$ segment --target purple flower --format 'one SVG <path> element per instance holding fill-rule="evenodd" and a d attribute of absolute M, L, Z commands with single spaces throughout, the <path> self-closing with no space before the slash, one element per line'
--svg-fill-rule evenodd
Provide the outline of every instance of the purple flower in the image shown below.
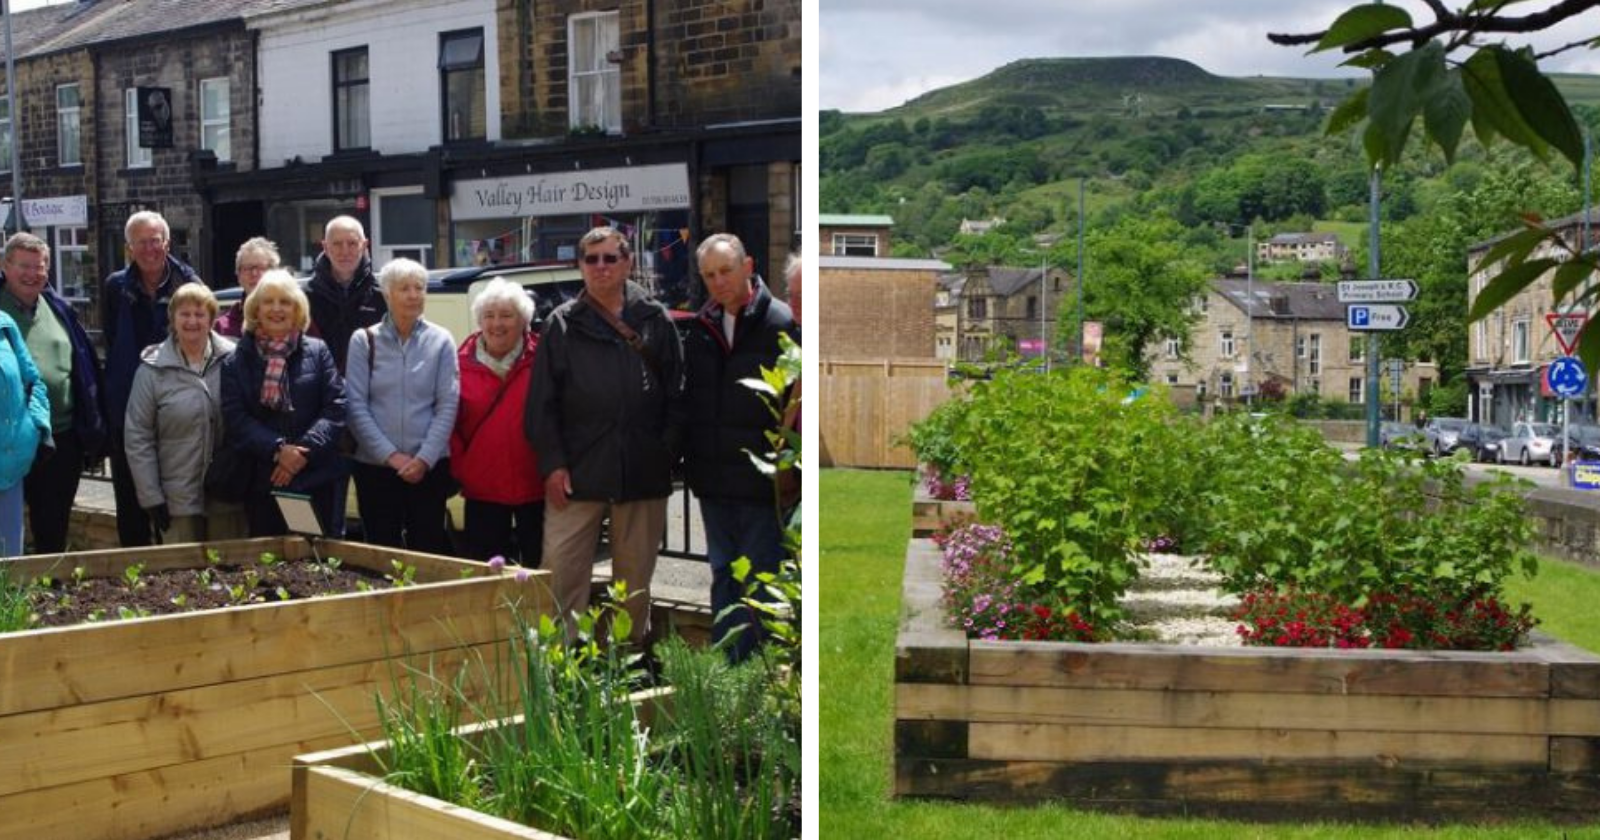
<path fill-rule="evenodd" d="M 531 578 L 532 572 L 531 570 L 525 567 L 519 567 L 515 573 L 515 580 L 519 583 L 525 583 Z"/>
<path fill-rule="evenodd" d="M 488 565 L 491 570 L 497 573 L 503 572 L 506 562 L 505 558 L 500 555 L 496 555 L 488 560 Z"/>

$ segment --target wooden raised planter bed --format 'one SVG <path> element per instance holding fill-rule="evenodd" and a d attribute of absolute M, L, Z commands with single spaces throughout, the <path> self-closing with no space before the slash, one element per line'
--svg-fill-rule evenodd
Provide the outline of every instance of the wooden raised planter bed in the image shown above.
<path fill-rule="evenodd" d="M 976 517 L 976 508 L 974 503 L 969 501 L 945 501 L 936 499 L 929 495 L 919 480 L 913 498 L 912 523 L 912 536 L 919 538 L 928 537 L 943 527 L 961 518 L 970 519 Z"/>
<path fill-rule="evenodd" d="M 1591 819 L 1600 809 L 1600 657 L 1548 639 L 1509 653 L 1222 648 L 1130 643 L 1102 644 L 970 641 L 945 625 L 940 604 L 940 553 L 928 540 L 912 540 L 907 554 L 902 622 L 897 642 L 895 713 L 895 795 L 1005 801 L 1064 799 L 1088 807 L 1147 812 L 1200 812 L 1244 817 L 1376 819 L 1472 818 L 1522 812 L 1558 819 Z"/>
<path fill-rule="evenodd" d="M 462 807 L 383 782 L 380 761 L 387 757 L 387 744 L 381 740 L 297 756 L 293 761 L 290 840 L 395 840 L 399 838 L 449 838 L 453 840 L 503 840 L 508 837 L 535 840 L 563 840 L 557 835 Z M 653 629 L 661 634 L 682 635 L 690 645 L 709 644 L 709 610 L 701 606 L 661 600 L 652 603 Z M 650 689 L 634 696 L 642 721 L 648 725 L 661 704 L 670 702 L 670 689 Z M 456 731 L 470 740 L 498 722 L 463 725 Z"/>
<path fill-rule="evenodd" d="M 410 665 L 446 672 L 467 657 L 490 656 L 504 646 L 512 628 L 512 600 L 530 616 L 550 609 L 550 598 L 538 579 L 518 584 L 512 575 L 495 576 L 482 564 L 352 543 L 322 541 L 315 551 L 349 566 L 389 572 L 394 558 L 416 569 L 416 585 L 313 599 L 0 635 L 0 838 L 147 838 L 284 808 L 289 798 L 287 768 L 297 753 L 349 743 L 355 731 L 370 737 L 377 731 L 374 695 L 391 687 Z M 310 542 L 290 537 L 6 560 L 15 579 L 67 575 L 79 565 L 92 577 L 119 575 L 128 564 L 144 562 L 146 570 L 203 567 L 207 548 L 220 552 L 222 563 L 254 563 L 263 551 L 289 560 L 313 556 Z"/>

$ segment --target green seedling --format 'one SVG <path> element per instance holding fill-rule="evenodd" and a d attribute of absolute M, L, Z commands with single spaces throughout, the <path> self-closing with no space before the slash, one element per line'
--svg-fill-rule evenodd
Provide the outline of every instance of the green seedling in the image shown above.
<path fill-rule="evenodd" d="M 146 564 L 140 564 L 133 564 L 124 568 L 123 575 L 125 581 L 129 589 L 138 589 L 146 585 L 141 579 L 142 572 Z"/>
<path fill-rule="evenodd" d="M 410 566 L 397 559 L 391 559 L 390 564 L 394 571 L 390 574 L 384 576 L 395 588 L 414 585 L 417 570 L 415 566 Z"/>

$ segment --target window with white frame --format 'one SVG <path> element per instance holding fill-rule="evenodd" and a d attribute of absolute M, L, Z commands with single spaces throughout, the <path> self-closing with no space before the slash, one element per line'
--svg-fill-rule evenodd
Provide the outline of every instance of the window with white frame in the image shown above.
<path fill-rule="evenodd" d="M 1474 335 L 1473 358 L 1478 361 L 1487 361 L 1489 357 L 1488 336 L 1488 329 L 1487 318 L 1476 321 L 1474 325 Z"/>
<path fill-rule="evenodd" d="M 619 12 L 612 11 L 571 15 L 568 20 L 569 90 L 569 126 L 574 129 L 598 129 L 608 133 L 620 133 L 622 126 L 621 112 L 620 35 Z"/>
<path fill-rule="evenodd" d="M 1169 359 L 1175 359 L 1179 357 L 1181 353 L 1181 341 L 1177 338 L 1167 338 L 1165 341 L 1165 357 Z"/>
<path fill-rule="evenodd" d="M 429 267 L 434 267 L 433 254 L 434 201 L 424 196 L 420 188 L 389 191 L 374 191 L 372 250 L 375 261 L 381 264 L 398 257 L 411 259 Z"/>
<path fill-rule="evenodd" d="M 1314 376 L 1320 375 L 1321 371 L 1321 347 L 1320 334 L 1311 334 L 1309 337 L 1308 357 L 1308 371 L 1309 375 Z"/>
<path fill-rule="evenodd" d="M 54 261 L 57 292 L 72 301 L 88 301 L 94 280 L 89 270 L 88 246 L 89 240 L 88 228 L 81 226 L 64 226 L 55 228 Z"/>
<path fill-rule="evenodd" d="M 873 234 L 834 233 L 833 238 L 833 254 L 840 256 L 876 256 L 878 251 L 878 236 Z"/>
<path fill-rule="evenodd" d="M 1177 373 L 1170 372 L 1164 375 L 1167 386 L 1176 386 L 1179 382 L 1179 377 Z"/>
<path fill-rule="evenodd" d="M 1526 363 L 1530 361 L 1529 346 L 1529 331 L 1530 323 L 1528 319 L 1524 318 L 1513 321 L 1512 330 L 1512 360 L 1516 363 Z"/>
<path fill-rule="evenodd" d="M 440 34 L 439 65 L 441 83 L 443 134 L 446 141 L 481 140 L 487 136 L 484 30 L 480 28 Z"/>
<path fill-rule="evenodd" d="M 9 97 L 0 96 L 0 172 L 10 172 L 12 168 L 12 131 L 13 127 Z"/>
<path fill-rule="evenodd" d="M 230 93 L 230 80 L 225 77 L 201 79 L 199 89 L 201 136 L 201 148 L 212 151 L 219 161 L 231 161 L 231 144 L 230 121 L 231 112 Z"/>
<path fill-rule="evenodd" d="M 362 47 L 332 53 L 334 113 L 334 152 L 370 149 L 370 86 L 368 48 Z"/>
<path fill-rule="evenodd" d="M 1296 357 L 1302 359 L 1306 358 L 1307 353 L 1305 336 L 1296 336 L 1295 340 L 1296 348 Z"/>
<path fill-rule="evenodd" d="M 1234 390 L 1234 380 L 1232 372 L 1223 372 L 1219 378 L 1219 396 L 1223 398 L 1229 398 L 1233 396 Z"/>
<path fill-rule="evenodd" d="M 1364 404 L 1365 398 L 1365 390 L 1363 387 L 1363 379 L 1357 376 L 1349 377 L 1348 402 L 1352 404 Z"/>
<path fill-rule="evenodd" d="M 127 168 L 147 168 L 153 166 L 153 154 L 151 149 L 139 146 L 138 92 L 137 88 L 128 88 L 125 92 L 125 124 Z"/>
<path fill-rule="evenodd" d="M 1234 335 L 1231 330 L 1223 330 L 1220 334 L 1220 338 L 1219 355 L 1223 358 L 1233 358 L 1236 353 Z"/>
<path fill-rule="evenodd" d="M 58 165 L 62 167 L 82 166 L 81 148 L 80 89 L 76 83 L 56 86 L 57 118 Z"/>

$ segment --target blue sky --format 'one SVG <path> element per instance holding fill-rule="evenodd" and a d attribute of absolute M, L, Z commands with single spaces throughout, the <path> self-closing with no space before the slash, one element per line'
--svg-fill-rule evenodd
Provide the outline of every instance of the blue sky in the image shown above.
<path fill-rule="evenodd" d="M 1304 33 L 1323 29 L 1356 0 L 1029 0 L 817 0 L 820 14 L 820 107 L 872 112 L 894 106 L 924 92 L 981 76 L 1004 64 L 1022 58 L 1134 55 L 1159 55 L 1186 59 L 1217 75 L 1322 77 L 1353 74 L 1337 65 L 1344 57 L 1338 54 L 1305 55 L 1305 48 L 1276 47 L 1265 39 L 1268 32 Z M 1587 18 L 1541 35 L 1535 45 L 1543 49 L 1600 34 L 1593 12 Z M 1576 48 L 1543 65 L 1546 70 L 1600 73 L 1600 51 Z M 1434 19 L 1419 0 L 1399 0 L 1418 22 Z M 1513 13 L 1544 8 L 1548 3 L 1534 2 L 1511 6 Z M 1445 0 L 1448 7 L 1466 6 L 1466 0 Z"/>

